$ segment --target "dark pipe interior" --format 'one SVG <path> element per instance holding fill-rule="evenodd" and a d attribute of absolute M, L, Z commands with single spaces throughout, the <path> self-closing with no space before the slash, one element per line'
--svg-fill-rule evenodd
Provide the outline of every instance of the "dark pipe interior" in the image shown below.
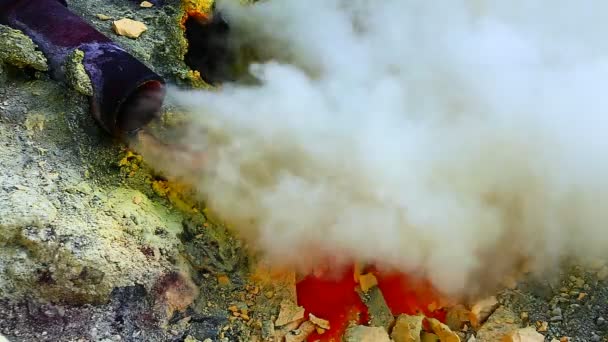
<path fill-rule="evenodd" d="M 214 85 L 222 82 L 235 81 L 236 76 L 233 67 L 236 61 L 235 55 L 233 50 L 230 46 L 229 36 L 230 30 L 228 23 L 218 14 L 214 14 L 212 20 L 208 21 L 192 16 L 187 19 L 185 23 L 185 34 L 190 46 L 185 56 L 185 62 L 191 69 L 199 71 L 203 80 Z"/>
<path fill-rule="evenodd" d="M 117 119 L 117 125 L 120 130 L 124 132 L 133 132 L 141 128 L 146 125 L 151 121 L 159 117 L 161 108 L 165 95 L 165 87 L 160 81 L 149 81 L 138 87 L 125 101 L 120 107 Z"/>

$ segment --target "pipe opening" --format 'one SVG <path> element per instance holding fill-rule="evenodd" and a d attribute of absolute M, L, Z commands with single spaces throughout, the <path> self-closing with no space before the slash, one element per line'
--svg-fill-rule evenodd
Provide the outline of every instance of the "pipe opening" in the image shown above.
<path fill-rule="evenodd" d="M 144 83 L 137 88 L 124 102 L 119 109 L 118 116 L 116 122 L 118 129 L 124 132 L 133 132 L 145 126 L 151 121 L 160 117 L 161 111 L 161 107 L 163 103 L 166 91 L 164 84 L 159 81 L 153 80 Z"/>

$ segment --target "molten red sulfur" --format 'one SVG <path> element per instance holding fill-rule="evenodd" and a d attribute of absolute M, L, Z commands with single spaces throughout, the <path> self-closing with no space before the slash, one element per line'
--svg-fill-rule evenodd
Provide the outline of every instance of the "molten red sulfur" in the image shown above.
<path fill-rule="evenodd" d="M 354 280 L 352 269 L 346 272 L 338 279 L 323 278 L 312 275 L 306 277 L 297 284 L 297 288 L 298 304 L 302 306 L 306 309 L 306 316 L 311 313 L 318 317 L 329 321 L 331 329 L 321 335 L 315 332 L 309 336 L 308 341 L 314 341 L 318 340 L 327 342 L 340 341 L 342 336 L 350 321 L 355 321 L 362 324 L 368 320 L 367 309 L 359 297 L 355 289 L 357 285 Z"/>
<path fill-rule="evenodd" d="M 355 290 L 356 285 L 353 275 L 353 268 L 344 273 L 340 278 L 336 279 L 311 275 L 300 281 L 297 285 L 298 304 L 306 308 L 306 315 L 311 313 L 318 317 L 329 320 L 331 329 L 323 334 L 314 333 L 308 337 L 309 341 L 335 342 L 340 341 L 342 336 L 350 321 L 354 321 L 360 324 L 365 324 L 368 320 L 368 311 Z M 407 275 L 398 273 L 382 273 L 373 271 L 378 280 L 378 286 L 381 290 L 389 307 L 394 315 L 423 313 L 427 317 L 432 317 L 444 322 L 446 317 L 445 309 L 435 308 L 440 297 L 430 284 L 424 281 L 416 281 Z"/>

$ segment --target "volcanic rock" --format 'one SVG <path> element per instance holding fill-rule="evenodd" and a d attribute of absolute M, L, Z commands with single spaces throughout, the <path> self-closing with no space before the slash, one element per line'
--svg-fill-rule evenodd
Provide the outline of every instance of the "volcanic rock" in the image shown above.
<path fill-rule="evenodd" d="M 455 305 L 449 308 L 446 317 L 446 324 L 453 330 L 458 330 L 462 329 L 465 324 L 470 321 L 470 310 L 466 309 L 465 305 Z"/>
<path fill-rule="evenodd" d="M 448 327 L 448 326 L 433 318 L 429 318 L 428 321 L 430 325 L 432 330 L 439 338 L 441 342 L 460 342 L 460 337 Z"/>
<path fill-rule="evenodd" d="M 388 306 L 380 289 L 376 286 L 374 286 L 366 293 L 358 289 L 358 294 L 362 301 L 367 307 L 370 321 L 369 324 L 376 327 L 383 327 L 387 331 L 388 331 L 394 320 L 393 314 Z"/>
<path fill-rule="evenodd" d="M 397 317 L 395 325 L 391 333 L 391 337 L 394 342 L 421 342 L 420 335 L 422 328 L 422 323 L 425 317 L 420 315 L 413 316 L 402 314 Z"/>
<path fill-rule="evenodd" d="M 310 321 L 305 321 L 296 329 L 291 331 L 285 335 L 285 342 L 304 342 L 311 333 L 315 331 L 315 324 Z"/>
<path fill-rule="evenodd" d="M 317 317 L 311 313 L 310 315 L 309 313 L 309 318 L 310 322 L 314 323 L 316 326 L 326 330 L 328 330 L 330 329 L 330 325 L 329 321 Z"/>
<path fill-rule="evenodd" d="M 45 71 L 48 70 L 47 61 L 45 57 L 37 48 L 31 39 L 20 31 L 0 24 L 0 64 L 5 63 L 21 68 L 25 68 L 26 67 L 41 71 Z"/>
<path fill-rule="evenodd" d="M 275 326 L 279 327 L 285 325 L 289 323 L 303 319 L 305 312 L 305 308 L 298 306 L 290 300 L 285 300 L 281 303 L 279 315 L 275 322 L 274 321 Z"/>
<path fill-rule="evenodd" d="M 492 313 L 497 308 L 499 304 L 496 297 L 489 297 L 476 303 L 471 307 L 469 316 L 469 320 L 473 328 L 477 329 Z"/>
<path fill-rule="evenodd" d="M 511 332 L 519 328 L 520 321 L 518 315 L 503 306 L 498 307 L 481 327 L 476 334 L 477 341 L 482 342 L 493 342 L 500 341 Z"/>
<path fill-rule="evenodd" d="M 380 327 L 372 327 L 366 326 L 359 325 L 348 328 L 344 336 L 344 342 L 391 342 L 388 334 L 384 328 Z"/>
<path fill-rule="evenodd" d="M 371 273 L 367 273 L 367 274 L 360 275 L 358 278 L 359 284 L 360 287 L 363 292 L 368 292 L 372 287 L 377 286 L 378 282 L 376 277 Z"/>
<path fill-rule="evenodd" d="M 112 27 L 116 34 L 130 38 L 134 39 L 138 38 L 143 32 L 147 31 L 147 27 L 144 23 L 126 18 L 124 18 L 113 22 Z"/>
<path fill-rule="evenodd" d="M 528 328 L 519 329 L 510 333 L 504 337 L 501 342 L 544 342 L 544 335 L 539 333 L 532 327 L 526 327 Z"/>

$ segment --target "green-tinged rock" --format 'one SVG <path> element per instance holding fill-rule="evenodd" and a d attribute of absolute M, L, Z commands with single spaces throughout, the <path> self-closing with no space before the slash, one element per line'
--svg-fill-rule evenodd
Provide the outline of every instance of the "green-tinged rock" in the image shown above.
<path fill-rule="evenodd" d="M 84 52 L 78 49 L 76 49 L 67 57 L 65 67 L 65 73 L 67 81 L 69 85 L 80 93 L 89 96 L 93 96 L 93 89 L 91 81 L 86 71 L 82 62 L 84 58 Z"/>
<path fill-rule="evenodd" d="M 47 61 L 43 54 L 35 48 L 36 46 L 31 39 L 20 31 L 16 30 L 4 25 L 0 25 L 0 61 L 20 68 L 24 68 L 29 67 L 41 71 L 47 71 L 48 69 Z"/>

